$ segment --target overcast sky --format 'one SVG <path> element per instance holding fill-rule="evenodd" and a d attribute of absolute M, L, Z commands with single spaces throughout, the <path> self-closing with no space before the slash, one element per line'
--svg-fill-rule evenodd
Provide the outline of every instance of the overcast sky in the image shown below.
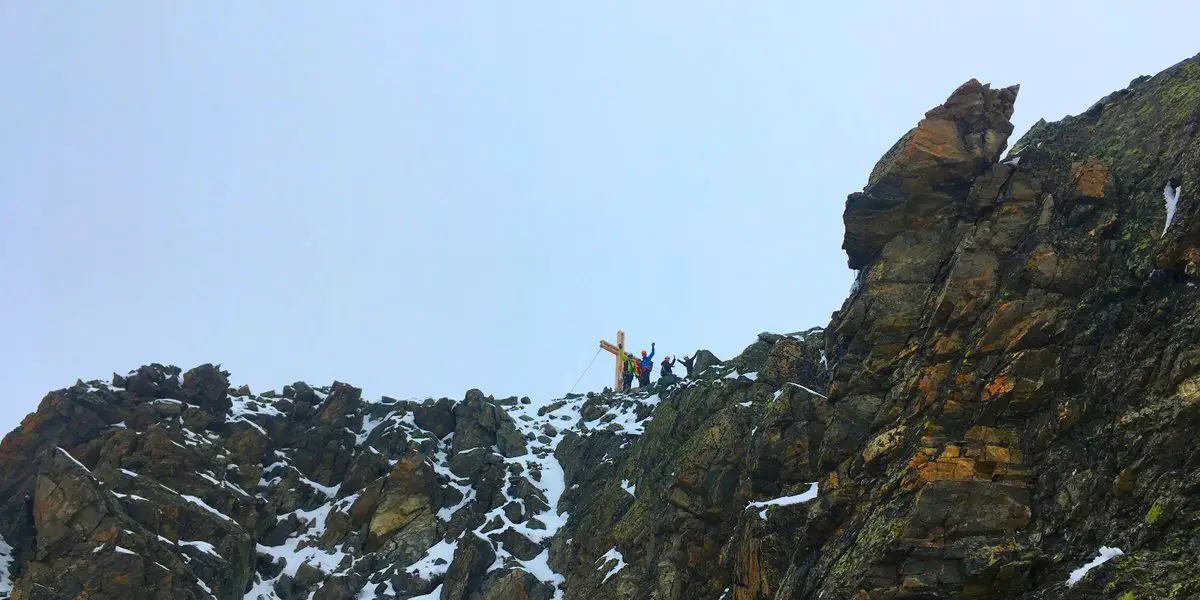
<path fill-rule="evenodd" d="M 371 395 L 461 397 L 468 388 L 545 400 L 567 393 L 596 352 L 598 340 L 624 327 L 633 350 L 658 342 L 659 353 L 685 354 L 704 346 L 726 359 L 752 342 L 759 331 L 793 331 L 826 324 L 853 278 L 840 247 L 845 195 L 861 188 L 878 157 L 928 110 L 971 76 L 998 86 L 1022 83 L 1015 119 L 1020 134 L 1035 120 L 1080 113 L 1101 96 L 1196 53 L 1174 25 L 1200 22 L 1200 2 L 1126 2 L 794 2 L 289 2 L 0 2 L 0 263 L 3 279 L 0 430 L 10 430 L 48 391 L 156 361 L 189 367 L 217 361 L 258 392 L 297 380 L 353 382 Z M 603 354 L 576 390 L 597 389 L 611 382 L 612 362 Z"/>

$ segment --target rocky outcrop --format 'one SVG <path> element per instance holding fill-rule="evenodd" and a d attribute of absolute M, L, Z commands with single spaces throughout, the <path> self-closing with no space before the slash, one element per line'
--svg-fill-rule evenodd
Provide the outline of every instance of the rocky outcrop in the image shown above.
<path fill-rule="evenodd" d="M 543 405 L 471 391 L 461 400 L 402 401 L 365 397 L 352 385 L 313 386 L 300 382 L 256 395 L 211 364 L 187 371 L 157 364 L 51 393 L 0 445 L 0 598 L 361 598 L 675 600 L 1200 598 L 1200 443 L 1200 214 L 1200 60 L 1199 56 L 1110 95 L 1077 117 L 1035 125 L 1005 157 L 1017 91 L 968 81 L 900 138 L 846 203 L 844 248 L 857 276 L 854 290 L 826 327 L 788 334 L 764 333 L 729 361 L 698 351 L 694 376 L 627 392 L 574 395 Z"/>

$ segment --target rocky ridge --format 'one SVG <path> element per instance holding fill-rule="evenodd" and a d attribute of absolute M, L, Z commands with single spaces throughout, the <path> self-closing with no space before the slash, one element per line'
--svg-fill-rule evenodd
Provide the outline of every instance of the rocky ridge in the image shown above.
<path fill-rule="evenodd" d="M 827 327 L 789 335 L 763 334 L 734 360 L 712 361 L 697 377 L 630 394 L 592 393 L 537 406 L 522 398 L 493 399 L 474 389 L 461 400 L 367 399 L 346 383 L 316 388 L 300 383 L 260 395 L 229 387 L 228 374 L 209 364 L 189 371 L 154 364 L 108 382 L 88 382 L 52 393 L 0 446 L 0 588 L 15 598 L 365 598 L 675 600 L 1200 598 L 1200 265 L 1200 56 L 1111 94 L 1078 116 L 1036 125 L 1005 156 L 1018 89 L 966 82 L 891 148 L 846 205 L 844 249 L 858 276 L 850 296 Z"/>

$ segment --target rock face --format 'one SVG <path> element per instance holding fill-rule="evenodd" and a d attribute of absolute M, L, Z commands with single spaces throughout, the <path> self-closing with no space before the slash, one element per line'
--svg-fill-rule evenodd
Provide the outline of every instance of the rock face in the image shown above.
<path fill-rule="evenodd" d="M 461 400 L 402 401 L 366 398 L 348 383 L 319 388 L 300 382 L 260 395 L 230 385 L 229 374 L 210 364 L 187 371 L 161 364 L 52 392 L 0 445 L 0 598 L 174 598 L 534 600 L 779 600 L 1200 598 L 1200 407 L 1200 62 L 1199 56 L 1108 96 L 1079 116 L 1034 126 L 1005 158 L 1017 90 L 966 82 L 899 140 L 846 203 L 844 248 L 858 276 L 854 290 L 826 327 L 790 334 L 760 333 L 741 355 L 722 362 L 706 351 L 697 355 L 696 376 L 622 394 L 575 395 L 541 406 L 471 391 Z"/>

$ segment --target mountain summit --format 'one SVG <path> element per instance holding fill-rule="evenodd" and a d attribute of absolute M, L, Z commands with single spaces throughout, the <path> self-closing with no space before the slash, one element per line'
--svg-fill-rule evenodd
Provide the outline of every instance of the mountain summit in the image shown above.
<path fill-rule="evenodd" d="M 219 365 L 183 370 L 157 364 L 53 392 L 0 445 L 0 597 L 16 600 L 152 598 L 543 600 L 1183 599 L 1200 597 L 1200 211 L 1200 55 L 1107 96 L 1078 116 L 1036 124 L 1006 155 L 1018 89 L 967 81 L 886 152 L 860 191 L 846 199 L 844 248 L 857 277 L 851 294 L 826 327 L 790 334 L 763 333 L 736 359 L 711 361 L 693 378 L 623 393 L 576 394 L 539 407 L 526 398 L 496 399 L 474 389 L 460 399 L 408 400 L 365 398 L 354 386 L 297 384 L 258 394 L 232 385 Z"/>

